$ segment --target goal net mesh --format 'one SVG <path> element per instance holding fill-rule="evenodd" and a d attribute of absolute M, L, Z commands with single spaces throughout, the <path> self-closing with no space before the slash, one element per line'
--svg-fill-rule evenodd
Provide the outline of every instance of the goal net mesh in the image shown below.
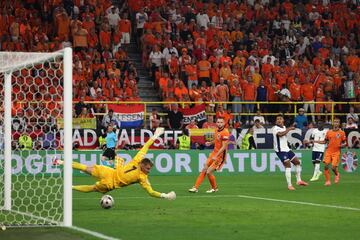
<path fill-rule="evenodd" d="M 24 226 L 59 225 L 63 220 L 63 172 L 62 168 L 52 166 L 52 158 L 56 155 L 61 156 L 63 147 L 62 138 L 62 129 L 57 125 L 57 121 L 63 117 L 63 52 L 49 53 L 30 53 L 0 52 L 0 224 L 8 226 Z M 12 150 L 11 171 L 11 209 L 5 209 L 4 168 L 4 88 L 6 74 L 11 74 L 12 95 L 11 126 L 11 146 Z"/>

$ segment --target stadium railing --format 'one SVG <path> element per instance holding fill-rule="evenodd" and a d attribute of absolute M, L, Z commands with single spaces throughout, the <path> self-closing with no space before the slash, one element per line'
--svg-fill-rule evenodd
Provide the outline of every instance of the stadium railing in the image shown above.
<path fill-rule="evenodd" d="M 153 105 L 165 106 L 166 105 L 177 104 L 181 107 L 188 105 L 194 105 L 198 104 L 213 105 L 226 104 L 228 105 L 239 104 L 243 105 L 248 104 L 253 104 L 257 106 L 255 107 L 259 110 L 261 105 L 266 106 L 267 112 L 261 112 L 261 116 L 274 116 L 279 114 L 279 111 L 273 112 L 269 112 L 268 106 L 275 105 L 287 105 L 291 106 L 291 111 L 283 113 L 286 116 L 291 116 L 295 117 L 298 113 L 299 108 L 306 104 L 314 104 L 316 110 L 316 105 L 320 105 L 327 106 L 331 105 L 331 112 L 306 112 L 305 115 L 308 116 L 326 116 L 330 117 L 332 123 L 336 115 L 337 117 L 346 116 L 348 112 L 337 112 L 335 106 L 358 105 L 360 104 L 360 102 L 324 102 L 326 101 L 318 102 L 313 101 L 309 102 L 269 102 L 247 101 L 235 102 L 231 101 L 217 102 L 199 102 L 189 101 L 185 102 L 169 101 L 159 101 L 151 102 L 131 101 L 127 102 L 115 101 L 84 101 L 85 104 L 101 104 L 106 106 L 107 109 L 107 104 L 128 105 L 144 105 L 144 126 L 147 126 L 148 117 L 152 114 L 146 111 L 148 105 L 154 106 Z M 237 113 L 231 112 L 235 116 L 239 115 L 244 116 L 255 116 L 256 112 L 255 111 L 251 113 L 245 112 Z M 206 112 L 207 115 L 215 115 L 216 111 L 212 111 L 210 112 Z M 167 113 L 163 113 L 159 112 L 159 116 L 167 116 Z M 95 115 L 104 115 L 107 113 L 95 113 Z"/>

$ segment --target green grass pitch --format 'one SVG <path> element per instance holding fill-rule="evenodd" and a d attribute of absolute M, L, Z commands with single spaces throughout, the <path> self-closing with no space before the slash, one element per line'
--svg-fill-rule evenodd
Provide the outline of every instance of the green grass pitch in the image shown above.
<path fill-rule="evenodd" d="M 109 210 L 102 209 L 99 204 L 100 194 L 74 192 L 73 211 L 74 225 L 104 234 L 116 238 L 127 240 L 147 239 L 152 240 L 169 239 L 173 240 L 188 239 L 277 239 L 307 240 L 316 239 L 359 239 L 360 209 L 360 180 L 358 174 L 342 174 L 340 184 L 329 187 L 323 187 L 324 181 L 312 183 L 307 187 L 298 187 L 293 193 L 287 190 L 284 174 L 264 174 L 225 176 L 217 175 L 219 192 L 209 195 L 204 192 L 210 187 L 206 178 L 198 194 L 189 194 L 186 190 L 192 186 L 196 178 L 195 176 L 151 176 L 150 180 L 154 189 L 161 192 L 176 191 L 178 197 L 175 202 L 151 198 L 137 185 L 130 186 L 110 193 L 115 199 L 115 206 Z M 18 228 L 0 231 L 0 239 L 25 239 L 29 240 L 34 239 L 40 240 L 45 239 L 67 240 L 74 239 L 97 239 L 91 236 L 61 228 Z M 74 184 L 90 184 L 94 181 L 89 177 L 78 177 L 74 179 Z M 332 208 L 324 205 L 349 207 L 354 209 Z M 300 202 L 320 204 L 322 206 L 304 205 Z M 273 199 L 292 201 L 298 202 L 278 202 Z M 308 180 L 311 175 L 304 175 L 303 179 Z M 264 198 L 260 199 L 249 198 L 246 196 Z M 293 173 L 293 183 L 295 177 Z"/>

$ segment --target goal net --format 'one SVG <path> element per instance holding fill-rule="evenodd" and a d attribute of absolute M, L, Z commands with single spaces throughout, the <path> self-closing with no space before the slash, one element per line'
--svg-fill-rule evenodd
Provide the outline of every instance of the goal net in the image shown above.
<path fill-rule="evenodd" d="M 36 226 L 53 225 L 72 226 L 72 206 L 71 197 L 72 173 L 71 168 L 72 152 L 72 49 L 66 49 L 53 53 L 0 52 L 0 224 L 7 226 Z M 65 167 L 57 167 L 52 165 L 52 159 L 56 155 L 64 159 Z M 64 125 L 60 130 L 56 124 L 58 119 L 63 119 Z"/>

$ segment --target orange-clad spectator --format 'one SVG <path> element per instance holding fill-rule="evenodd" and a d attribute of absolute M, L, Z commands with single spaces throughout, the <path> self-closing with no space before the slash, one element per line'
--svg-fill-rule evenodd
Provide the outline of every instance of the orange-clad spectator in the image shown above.
<path fill-rule="evenodd" d="M 122 36 L 121 43 L 126 45 L 130 44 L 131 28 L 131 23 L 128 19 L 127 13 L 124 13 L 122 18 L 119 22 L 119 29 L 122 34 Z"/>
<path fill-rule="evenodd" d="M 183 95 L 188 95 L 188 90 L 184 85 L 182 81 L 179 81 L 179 82 L 175 88 L 174 93 L 175 97 L 180 101 L 182 99 Z"/>
<path fill-rule="evenodd" d="M 266 62 L 267 63 L 262 64 L 261 68 L 261 72 L 263 77 L 266 76 L 272 72 L 273 66 L 271 63 L 271 57 L 267 57 Z"/>
<path fill-rule="evenodd" d="M 96 33 L 94 28 L 92 28 L 87 36 L 88 37 L 87 42 L 88 40 L 88 46 L 91 48 L 97 48 L 97 47 L 99 43 L 99 39 L 97 34 Z"/>
<path fill-rule="evenodd" d="M 240 122 L 241 120 L 241 114 L 240 114 L 242 111 L 242 104 L 236 103 L 242 101 L 243 97 L 243 91 L 238 80 L 235 80 L 233 84 L 230 89 L 230 94 L 232 98 L 232 102 L 234 102 L 232 105 L 232 112 L 234 113 L 238 113 L 235 117 L 235 119 L 233 120 Z"/>
<path fill-rule="evenodd" d="M 73 34 L 73 47 L 74 47 L 76 51 L 82 48 L 87 48 L 88 46 L 88 33 L 86 29 L 81 27 L 81 25 L 79 25 L 77 29 Z"/>
<path fill-rule="evenodd" d="M 230 88 L 232 87 L 235 81 L 239 81 L 239 75 L 237 73 L 238 71 L 236 66 L 233 66 L 232 71 L 232 72 L 229 77 L 227 82 Z"/>
<path fill-rule="evenodd" d="M 290 15 L 292 13 L 293 9 L 293 4 L 289 1 L 291 0 L 286 0 L 282 5 L 285 10 L 286 14 Z"/>
<path fill-rule="evenodd" d="M 184 128 L 189 129 L 198 129 L 199 127 L 197 125 L 197 121 L 195 119 L 191 119 L 190 123 Z"/>
<path fill-rule="evenodd" d="M 211 82 L 216 84 L 219 83 L 220 79 L 220 70 L 218 66 L 218 64 L 219 63 L 215 62 L 210 70 L 211 78 Z"/>
<path fill-rule="evenodd" d="M 252 75 L 252 78 L 255 85 L 257 87 L 259 86 L 260 82 L 262 79 L 262 77 L 260 73 L 259 72 L 259 67 L 258 69 L 256 66 L 255 71 Z"/>
<path fill-rule="evenodd" d="M 237 66 L 242 69 L 244 69 L 246 62 L 246 58 L 244 56 L 242 51 L 238 50 L 237 52 L 236 50 L 236 55 L 233 61 L 233 65 Z"/>
<path fill-rule="evenodd" d="M 225 102 L 229 101 L 229 90 L 228 86 L 224 83 L 224 79 L 222 78 L 220 78 L 220 82 L 219 85 L 216 86 L 217 97 L 217 101 L 221 102 Z M 226 109 L 227 104 L 223 104 Z"/>
<path fill-rule="evenodd" d="M 58 36 L 60 40 L 64 40 L 65 38 L 69 36 L 70 28 L 70 19 L 65 11 L 56 16 L 57 20 L 57 36 Z"/>
<path fill-rule="evenodd" d="M 111 64 L 111 68 L 108 69 L 107 72 L 109 76 L 112 74 L 113 74 L 115 78 L 120 78 L 121 76 L 121 72 L 119 68 L 117 68 L 117 64 L 115 61 Z"/>
<path fill-rule="evenodd" d="M 217 126 L 215 122 L 214 121 L 214 117 L 212 115 L 208 115 L 207 118 L 207 120 L 204 124 L 203 122 L 202 128 L 204 129 L 208 128 L 213 129 L 217 129 Z"/>
<path fill-rule="evenodd" d="M 168 65 L 170 74 L 173 76 L 179 73 L 179 61 L 177 57 L 175 52 L 172 52 L 171 57 L 168 61 Z"/>
<path fill-rule="evenodd" d="M 324 89 L 323 89 L 324 87 L 322 83 L 317 87 L 316 92 L 316 102 L 323 102 L 325 99 Z M 323 112 L 324 104 L 322 103 L 316 103 L 315 109 L 316 111 L 316 113 L 321 113 Z M 318 121 L 319 120 L 321 116 L 317 116 Z"/>
<path fill-rule="evenodd" d="M 313 83 L 310 82 L 310 78 L 311 77 L 307 76 L 304 84 L 302 84 L 301 89 L 301 94 L 303 101 L 308 103 L 306 103 L 305 103 L 303 109 L 304 107 L 305 112 L 308 112 L 309 107 L 311 112 L 311 113 L 315 113 L 315 107 L 314 103 L 311 103 L 312 102 L 313 102 L 315 98 L 314 95 L 314 91 L 315 91 Z M 315 117 L 313 114 L 312 117 L 313 122 L 315 122 Z"/>
<path fill-rule="evenodd" d="M 90 34 L 91 30 L 91 29 L 95 29 L 95 24 L 93 20 L 94 19 L 91 19 L 90 15 L 86 15 L 85 18 L 82 23 L 82 27 L 86 29 Z"/>
<path fill-rule="evenodd" d="M 281 86 L 285 84 L 287 84 L 287 82 L 288 74 L 286 73 L 284 68 L 280 68 L 280 72 L 277 74 L 275 74 L 275 78 L 276 78 L 278 84 Z"/>
<path fill-rule="evenodd" d="M 163 93 L 162 95 L 163 99 L 167 99 L 170 95 L 170 93 L 173 93 L 174 95 L 174 81 L 171 79 L 170 78 L 167 82 L 167 84 L 165 88 L 163 89 Z"/>
<path fill-rule="evenodd" d="M 232 31 L 230 37 L 231 41 L 234 42 L 237 40 L 235 39 L 243 39 L 244 34 L 241 32 L 240 27 L 238 24 L 235 28 L 236 29 Z"/>
<path fill-rule="evenodd" d="M 354 72 L 355 72 L 359 71 L 360 67 L 360 58 L 355 54 L 355 50 L 352 50 L 350 54 L 346 59 L 346 63 L 351 71 Z"/>
<path fill-rule="evenodd" d="M 191 101 L 198 102 L 196 101 L 202 100 L 201 90 L 200 90 L 196 84 L 193 84 L 189 91 L 189 96 Z"/>
<path fill-rule="evenodd" d="M 223 54 L 220 58 L 220 63 L 223 67 L 224 66 L 226 61 L 229 67 L 230 66 L 232 65 L 232 61 L 230 56 L 227 55 L 228 52 L 225 48 Z"/>
<path fill-rule="evenodd" d="M 256 100 L 257 96 L 257 88 L 253 81 L 252 77 L 250 76 L 247 77 L 247 82 L 244 86 L 243 90 L 244 94 L 243 100 L 247 102 L 252 102 Z M 244 105 L 244 112 L 249 114 L 254 113 L 255 105 L 256 104 L 252 104 L 248 103 Z M 250 119 L 250 115 L 248 115 L 244 118 L 246 118 L 246 122 L 249 123 L 249 120 L 253 118 L 251 117 Z"/>
<path fill-rule="evenodd" d="M 290 85 L 289 90 L 291 94 L 291 100 L 294 101 L 301 101 L 302 97 L 301 99 L 301 85 L 299 83 L 299 79 L 296 77 L 295 76 L 294 82 Z"/>
<path fill-rule="evenodd" d="M 226 60 L 225 62 L 224 60 L 223 65 L 220 69 L 220 79 L 223 78 L 224 80 L 228 80 L 230 75 L 231 75 L 231 69 L 228 62 Z"/>
<path fill-rule="evenodd" d="M 197 63 L 198 73 L 198 75 L 200 83 L 204 82 L 203 81 L 207 83 L 208 86 L 210 86 L 210 75 L 211 65 L 209 61 L 207 60 L 207 56 L 205 52 L 204 54 L 202 54 L 201 60 Z"/>
<path fill-rule="evenodd" d="M 197 66 L 189 63 L 185 65 L 185 69 L 187 77 L 187 86 L 189 90 L 191 88 L 193 84 L 198 85 L 198 79 L 197 70 Z"/>
<path fill-rule="evenodd" d="M 163 92 L 166 88 L 168 84 L 168 82 L 170 79 L 168 75 L 168 72 L 164 72 L 160 78 L 159 81 L 159 87 L 161 92 Z"/>
<path fill-rule="evenodd" d="M 107 47 L 111 46 L 111 35 L 110 28 L 108 24 L 104 24 L 101 31 L 100 30 L 99 38 L 100 42 L 100 46 L 103 48 L 105 48 L 106 45 Z"/>

